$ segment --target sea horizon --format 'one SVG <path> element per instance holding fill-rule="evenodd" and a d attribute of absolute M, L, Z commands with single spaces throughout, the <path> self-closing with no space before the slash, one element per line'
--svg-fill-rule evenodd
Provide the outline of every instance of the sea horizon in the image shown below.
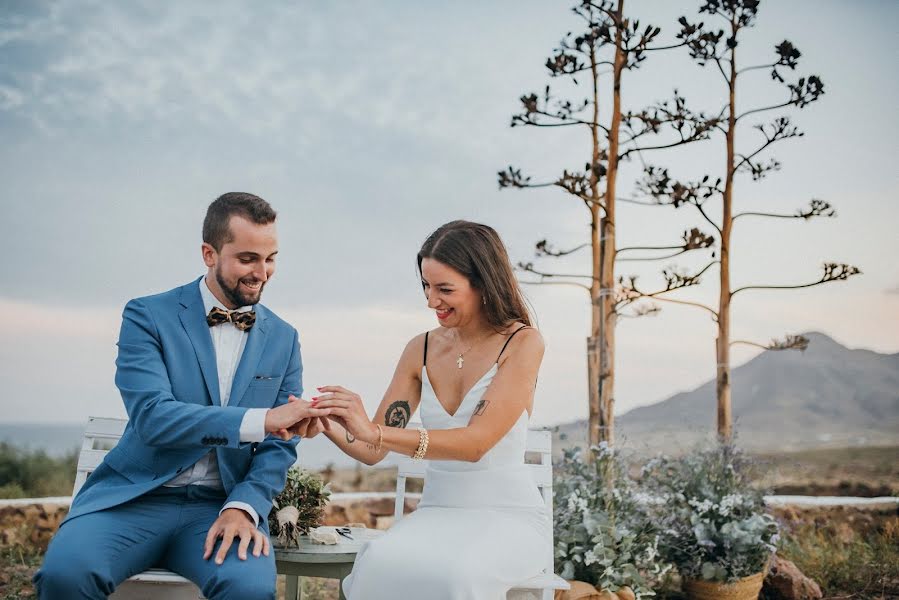
<path fill-rule="evenodd" d="M 44 451 L 49 457 L 60 458 L 72 452 L 80 452 L 85 424 L 81 423 L 65 422 L 49 423 L 24 422 L 20 423 L 0 423 L 0 442 L 5 442 L 16 448 L 31 451 Z M 382 468 L 394 465 L 389 456 L 376 467 L 369 467 L 346 455 L 323 436 L 301 441 L 298 447 L 298 460 L 296 464 L 309 469 L 320 470 L 332 465 L 337 468 L 353 468 L 357 466 L 364 468 Z"/>

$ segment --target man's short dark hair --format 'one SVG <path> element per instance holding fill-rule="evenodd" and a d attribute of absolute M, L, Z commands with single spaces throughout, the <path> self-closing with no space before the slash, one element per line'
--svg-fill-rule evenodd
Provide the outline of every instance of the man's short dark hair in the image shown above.
<path fill-rule="evenodd" d="M 230 192 L 222 195 L 210 204 L 203 224 L 202 237 L 204 242 L 209 244 L 218 252 L 227 243 L 234 240 L 228 225 L 232 216 L 238 215 L 256 224 L 262 225 L 274 222 L 276 218 L 276 213 L 266 200 L 252 194 L 240 192 Z"/>

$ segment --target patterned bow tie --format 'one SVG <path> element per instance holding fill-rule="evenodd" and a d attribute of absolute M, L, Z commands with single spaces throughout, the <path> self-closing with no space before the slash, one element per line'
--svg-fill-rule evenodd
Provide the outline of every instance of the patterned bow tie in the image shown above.
<path fill-rule="evenodd" d="M 210 327 L 228 322 L 232 322 L 236 328 L 242 331 L 247 331 L 251 329 L 255 323 L 256 317 L 255 311 L 246 311 L 242 312 L 234 311 L 227 311 L 214 306 L 206 317 L 207 323 Z"/>

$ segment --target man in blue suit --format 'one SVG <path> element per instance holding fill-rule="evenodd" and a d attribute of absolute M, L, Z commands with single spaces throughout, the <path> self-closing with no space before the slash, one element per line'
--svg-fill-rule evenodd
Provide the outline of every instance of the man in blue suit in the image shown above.
<path fill-rule="evenodd" d="M 296 461 L 296 436 L 311 437 L 328 427 L 327 410 L 316 409 L 302 399 L 300 347 L 296 330 L 258 302 L 274 270 L 277 241 L 274 212 L 267 202 L 249 193 L 227 193 L 210 204 L 203 226 L 202 254 L 208 272 L 197 280 L 161 294 L 132 300 L 125 306 L 118 347 L 116 381 L 130 419 L 124 434 L 74 498 L 70 512 L 49 547 L 42 566 L 33 579 L 40 599 L 106 598 L 125 579 L 154 566 L 164 567 L 195 582 L 208 600 L 275 598 L 275 564 L 268 537 L 267 519 L 274 496 L 283 489 L 288 468 Z"/>

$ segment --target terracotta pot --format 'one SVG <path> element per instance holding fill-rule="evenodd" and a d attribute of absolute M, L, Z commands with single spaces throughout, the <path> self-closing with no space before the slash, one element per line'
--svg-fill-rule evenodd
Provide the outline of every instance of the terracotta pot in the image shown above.
<path fill-rule="evenodd" d="M 635 600 L 635 595 L 631 588 L 626 585 L 614 593 L 608 590 L 598 590 L 591 584 L 584 582 L 572 580 L 567 580 L 571 587 L 569 590 L 557 590 L 554 595 L 554 600 Z"/>
<path fill-rule="evenodd" d="M 617 590 L 616 594 L 619 600 L 635 600 L 636 596 L 632 589 L 628 586 L 624 586 Z"/>
<path fill-rule="evenodd" d="M 732 583 L 724 583 L 684 578 L 682 586 L 684 591 L 690 600 L 757 600 L 766 574 L 765 571 L 740 579 Z"/>
<path fill-rule="evenodd" d="M 585 582 L 573 580 L 567 581 L 571 586 L 569 590 L 557 590 L 554 595 L 554 600 L 599 600 L 599 593 L 593 585 Z"/>

